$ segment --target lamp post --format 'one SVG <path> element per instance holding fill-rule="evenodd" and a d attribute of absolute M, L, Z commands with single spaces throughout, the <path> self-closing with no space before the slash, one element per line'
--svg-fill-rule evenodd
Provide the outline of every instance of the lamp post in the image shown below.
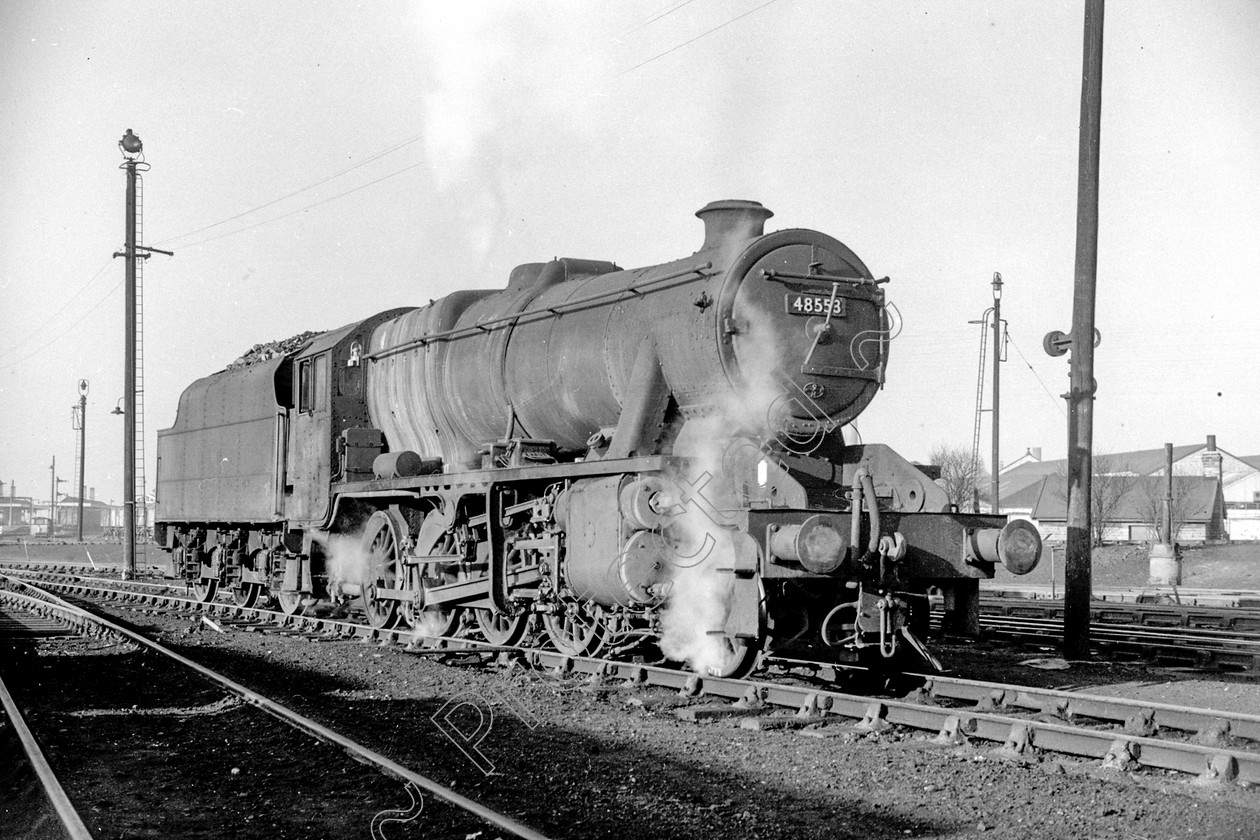
<path fill-rule="evenodd" d="M 137 167 L 142 164 L 143 146 L 139 137 L 128 128 L 118 144 L 125 160 L 122 166 L 127 172 L 125 246 L 125 303 L 124 462 L 124 497 L 123 558 L 122 579 L 130 579 L 135 577 L 135 459 L 136 311 L 136 197 Z"/>
<path fill-rule="evenodd" d="M 72 426 L 79 431 L 79 475 L 78 498 L 78 529 L 77 534 L 79 542 L 83 541 L 84 533 L 85 454 L 86 424 L 86 406 L 89 383 L 87 379 L 80 379 L 78 385 L 80 397 L 78 405 L 73 407 L 73 419 Z"/>
<path fill-rule="evenodd" d="M 144 246 L 136 242 L 137 218 L 137 171 L 146 171 L 150 168 L 143 158 L 143 145 L 141 139 L 128 128 L 118 145 L 125 161 L 119 166 L 127 171 L 126 210 L 126 235 L 124 251 L 115 253 L 114 257 L 123 256 L 126 264 L 125 337 L 124 449 L 124 540 L 122 579 L 135 577 L 136 471 L 136 442 L 137 416 L 136 398 L 137 298 L 136 275 L 137 259 L 150 257 L 150 251 L 173 256 L 173 252 Z"/>

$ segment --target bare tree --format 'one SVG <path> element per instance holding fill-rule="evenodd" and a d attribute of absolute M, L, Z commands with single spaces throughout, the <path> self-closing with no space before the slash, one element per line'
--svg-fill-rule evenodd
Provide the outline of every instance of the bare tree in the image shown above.
<path fill-rule="evenodd" d="M 1107 528 L 1117 517 L 1124 499 L 1134 488 L 1137 476 L 1127 465 L 1121 464 L 1113 455 L 1099 454 L 1092 457 L 1091 496 L 1091 533 L 1093 547 L 1101 546 Z M 1056 472 L 1056 483 L 1055 494 L 1066 503 L 1068 481 L 1066 465 Z"/>
<path fill-rule="evenodd" d="M 940 469 L 940 477 L 937 482 L 945 491 L 951 503 L 957 506 L 959 510 L 972 510 L 978 489 L 980 499 L 987 502 L 987 494 L 984 488 L 988 481 L 988 474 L 978 462 L 973 462 L 970 449 L 938 443 L 931 451 L 929 458 L 930 463 Z"/>
<path fill-rule="evenodd" d="M 1175 474 L 1173 478 L 1171 517 L 1171 536 L 1164 534 L 1164 510 L 1166 499 L 1166 478 L 1160 475 L 1157 480 L 1144 481 L 1142 507 L 1145 522 L 1155 535 L 1158 542 L 1173 543 L 1189 515 L 1189 495 L 1184 488 L 1185 483 L 1180 481 Z"/>

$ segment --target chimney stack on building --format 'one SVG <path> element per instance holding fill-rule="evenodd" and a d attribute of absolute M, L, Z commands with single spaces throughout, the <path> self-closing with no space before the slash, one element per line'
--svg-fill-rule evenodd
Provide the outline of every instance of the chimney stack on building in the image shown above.
<path fill-rule="evenodd" d="M 1223 477 L 1223 457 L 1217 449 L 1215 435 L 1207 435 L 1205 452 L 1201 455 L 1202 474 L 1206 477 L 1215 477 L 1219 479 Z"/>

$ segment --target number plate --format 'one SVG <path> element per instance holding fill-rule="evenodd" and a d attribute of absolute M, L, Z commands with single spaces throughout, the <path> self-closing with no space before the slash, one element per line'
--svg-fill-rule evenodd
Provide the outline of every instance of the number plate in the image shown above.
<path fill-rule="evenodd" d="M 793 293 L 788 292 L 785 296 L 785 309 L 788 314 L 808 316 L 820 316 L 827 317 L 829 305 L 832 309 L 831 316 L 844 318 L 846 299 L 838 296 L 833 300 L 830 295 L 813 295 Z"/>

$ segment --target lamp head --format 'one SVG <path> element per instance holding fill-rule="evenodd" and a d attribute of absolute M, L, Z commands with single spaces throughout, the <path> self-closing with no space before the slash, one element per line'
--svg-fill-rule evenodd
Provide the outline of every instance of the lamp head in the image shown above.
<path fill-rule="evenodd" d="M 127 129 L 123 137 L 119 143 L 119 147 L 125 159 L 133 160 L 141 155 L 143 148 L 141 139 L 133 133 L 131 129 Z"/>
<path fill-rule="evenodd" d="M 993 287 L 993 295 L 995 300 L 1001 299 L 1003 281 L 1000 272 L 994 272 L 992 285 Z"/>

